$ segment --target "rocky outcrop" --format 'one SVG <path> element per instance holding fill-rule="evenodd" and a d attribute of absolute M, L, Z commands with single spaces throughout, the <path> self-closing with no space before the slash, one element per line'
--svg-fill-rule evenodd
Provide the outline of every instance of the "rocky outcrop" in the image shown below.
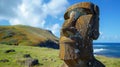
<path fill-rule="evenodd" d="M 63 63 L 62 67 L 105 67 L 100 61 L 96 60 L 96 59 L 93 54 L 93 40 L 96 40 L 99 36 L 99 10 L 98 6 L 93 4 L 94 3 L 85 2 L 81 2 L 83 3 L 80 3 L 73 5 L 67 9 L 66 13 L 64 14 L 64 18 L 65 20 L 61 30 L 60 41 L 59 39 L 60 47 L 60 53 L 59 57 L 64 61 L 64 65 Z"/>
<path fill-rule="evenodd" d="M 15 50 L 13 49 L 8 49 L 10 50 L 6 50 L 5 53 L 15 52 Z"/>
<path fill-rule="evenodd" d="M 21 67 L 32 67 L 36 66 L 40 64 L 38 59 L 32 58 L 33 57 L 29 54 L 25 54 L 24 53 L 23 58 L 18 58 L 16 61 L 17 63 L 21 65 Z"/>
<path fill-rule="evenodd" d="M 27 58 L 29 59 L 25 60 L 25 66 L 30 67 L 32 67 L 39 64 L 38 59 Z"/>
<path fill-rule="evenodd" d="M 1 59 L 0 62 L 6 63 L 4 62 L 9 62 L 9 60 L 7 59 Z"/>
<path fill-rule="evenodd" d="M 40 47 L 45 47 L 50 48 L 59 49 L 59 47 L 58 43 L 55 42 L 50 40 L 48 40 L 44 42 L 39 44 Z"/>

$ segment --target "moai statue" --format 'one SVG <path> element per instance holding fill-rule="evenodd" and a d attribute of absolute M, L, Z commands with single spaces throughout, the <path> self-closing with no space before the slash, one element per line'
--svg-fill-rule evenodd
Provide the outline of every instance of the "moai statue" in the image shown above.
<path fill-rule="evenodd" d="M 64 64 L 60 67 L 105 67 L 101 62 L 95 59 L 93 52 L 93 40 L 96 40 L 99 36 L 99 10 L 98 6 L 93 4 L 94 3 L 85 2 L 81 2 L 83 3 L 80 3 L 73 5 L 67 9 L 66 13 L 64 14 L 64 18 L 65 20 L 60 33 L 61 33 L 60 36 L 60 41 L 59 39 L 60 47 L 60 52 L 59 56 L 64 62 Z"/>

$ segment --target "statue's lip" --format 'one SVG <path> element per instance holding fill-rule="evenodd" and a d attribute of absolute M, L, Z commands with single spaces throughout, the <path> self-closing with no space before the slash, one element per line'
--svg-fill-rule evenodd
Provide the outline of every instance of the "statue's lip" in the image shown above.
<path fill-rule="evenodd" d="M 72 40 L 65 40 L 60 42 L 60 44 L 75 44 L 76 42 L 75 41 L 71 39 Z"/>
<path fill-rule="evenodd" d="M 60 39 L 60 42 L 58 43 L 62 44 L 75 43 L 75 40 L 72 39 L 68 37 L 64 36 L 63 35 Z"/>
<path fill-rule="evenodd" d="M 75 42 L 61 42 L 63 43 L 59 43 L 62 44 L 75 44 Z"/>

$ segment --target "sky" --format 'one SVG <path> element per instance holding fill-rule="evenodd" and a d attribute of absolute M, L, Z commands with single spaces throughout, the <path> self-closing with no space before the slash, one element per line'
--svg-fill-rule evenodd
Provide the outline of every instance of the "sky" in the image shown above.
<path fill-rule="evenodd" d="M 4 26 L 7 25 L 15 25 L 19 24 L 23 25 L 27 25 L 40 28 L 51 30 L 57 37 L 60 37 L 60 30 L 62 25 L 64 21 L 64 20 L 63 16 L 67 8 L 72 5 L 76 3 L 83 2 L 91 2 L 99 6 L 100 10 L 100 34 L 99 39 L 93 42 L 118 42 L 120 43 L 120 12 L 120 0 L 0 0 L 0 25 Z"/>

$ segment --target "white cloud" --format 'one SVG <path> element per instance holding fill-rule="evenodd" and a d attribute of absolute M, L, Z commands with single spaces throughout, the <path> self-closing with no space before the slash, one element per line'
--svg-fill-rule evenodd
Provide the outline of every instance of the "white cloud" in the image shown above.
<path fill-rule="evenodd" d="M 48 16 L 56 18 L 59 15 L 63 13 L 64 13 L 65 10 L 68 4 L 69 4 L 67 0 L 50 0 L 50 1 L 46 3 L 46 2 L 43 1 L 45 0 L 0 0 L 0 19 L 5 19 L 9 20 L 10 24 L 13 25 L 19 24 L 28 25 L 32 26 L 37 27 L 45 28 L 45 25 L 47 17 L 49 18 Z M 59 24 L 56 24 L 52 26 L 53 32 L 54 33 L 56 33 L 56 29 L 60 28 L 59 27 Z"/>
<path fill-rule="evenodd" d="M 60 34 L 57 32 L 59 32 L 61 27 L 60 26 L 60 25 L 56 23 L 56 24 L 53 25 L 47 28 L 49 30 L 51 30 L 54 34 L 58 34 L 56 33 Z"/>
<path fill-rule="evenodd" d="M 103 35 L 103 32 L 100 32 L 100 35 Z"/>
<path fill-rule="evenodd" d="M 50 13 L 49 14 L 53 16 L 54 16 L 62 12 L 66 9 L 66 5 L 68 4 L 67 0 L 52 0 L 47 4 L 48 8 L 48 9 Z"/>
<path fill-rule="evenodd" d="M 119 39 L 120 37 L 119 35 L 114 35 L 115 40 L 116 39 Z"/>
<path fill-rule="evenodd" d="M 1 18 L 4 19 L 2 18 L 6 19 L 10 18 L 13 17 L 11 18 L 16 17 L 17 13 L 16 15 L 16 10 L 18 6 L 22 3 L 22 0 L 0 0 L 0 20 Z"/>
<path fill-rule="evenodd" d="M 60 17 L 59 20 L 62 21 L 65 19 L 62 17 Z"/>
<path fill-rule="evenodd" d="M 102 32 L 102 36 L 101 34 L 98 40 L 98 41 L 103 42 L 120 42 L 120 35 L 115 34 L 109 35 L 111 34 L 103 34 Z"/>

